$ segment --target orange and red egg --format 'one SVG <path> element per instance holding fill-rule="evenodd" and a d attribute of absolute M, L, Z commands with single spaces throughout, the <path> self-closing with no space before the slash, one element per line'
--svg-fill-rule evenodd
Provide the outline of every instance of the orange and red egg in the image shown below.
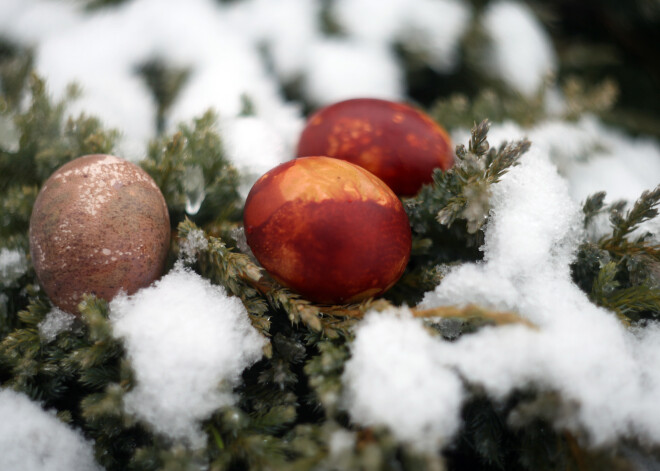
<path fill-rule="evenodd" d="M 312 301 L 334 304 L 354 302 L 382 294 L 394 284 L 402 274 L 410 257 L 411 243 L 411 232 L 408 219 L 401 202 L 386 184 L 369 172 L 346 161 L 324 157 L 313 156 L 292 160 L 276 167 L 261 177 L 254 185 L 247 198 L 244 211 L 244 225 L 248 244 L 261 265 L 278 281 Z"/>
<path fill-rule="evenodd" d="M 453 165 L 453 156 L 450 139 L 445 130 L 424 113 L 406 104 L 377 99 L 359 98 L 336 103 L 319 110 L 310 117 L 301 135 L 297 150 L 297 157 L 322 155 L 348 161 L 367 169 L 388 184 L 397 195 L 408 196 L 416 194 L 424 183 L 431 183 L 433 170 L 437 167 L 445 171 Z"/>

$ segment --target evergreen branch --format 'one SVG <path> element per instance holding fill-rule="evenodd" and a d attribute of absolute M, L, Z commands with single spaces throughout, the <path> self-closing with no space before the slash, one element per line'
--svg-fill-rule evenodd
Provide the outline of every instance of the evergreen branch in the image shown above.
<path fill-rule="evenodd" d="M 21 234 L 26 234 L 29 228 L 29 221 L 34 203 L 38 194 L 39 188 L 35 185 L 12 185 L 7 190 L 0 198 L 0 237 Z"/>
<path fill-rule="evenodd" d="M 660 185 L 653 190 L 649 191 L 644 191 L 640 197 L 626 214 L 625 217 L 621 216 L 618 211 L 613 211 L 611 220 L 614 230 L 611 241 L 615 244 L 620 242 L 643 222 L 655 218 L 658 214 L 657 208 L 660 203 Z"/>
<path fill-rule="evenodd" d="M 490 123 L 486 118 L 477 125 L 476 122 L 472 127 L 469 145 L 469 151 L 479 157 L 484 157 L 488 151 L 490 146 L 487 140 L 487 135 L 490 129 Z M 460 154 L 465 154 L 461 150 Z M 456 154 L 459 154 L 458 149 Z"/>
<path fill-rule="evenodd" d="M 621 283 L 616 279 L 618 272 L 618 263 L 611 261 L 602 266 L 593 285 L 591 297 L 596 303 L 615 312 L 629 322 L 630 314 L 640 312 L 648 311 L 652 313 L 656 316 L 660 316 L 660 289 L 652 287 L 645 283 L 621 288 Z"/>
<path fill-rule="evenodd" d="M 309 378 L 309 385 L 314 390 L 316 397 L 324 409 L 327 418 L 332 418 L 338 413 L 342 387 L 341 376 L 343 372 L 344 366 L 350 355 L 347 345 L 328 340 L 322 340 L 315 345 L 320 354 L 310 358 L 305 365 L 304 370 Z"/>
<path fill-rule="evenodd" d="M 656 190 L 644 192 L 629 211 L 623 214 L 625 202 L 621 201 L 605 206 L 604 201 L 605 193 L 597 193 L 588 198 L 583 205 L 584 221 L 585 228 L 596 215 L 609 210 L 613 233 L 600 239 L 597 244 L 589 243 L 581 245 L 576 260 L 572 266 L 572 274 L 577 285 L 588 294 L 593 302 L 615 312 L 622 322 L 628 325 L 642 318 L 660 316 L 660 305 L 658 305 L 658 288 L 653 276 L 654 266 L 660 263 L 660 244 L 650 243 L 649 234 L 643 234 L 632 240 L 630 235 L 642 223 L 657 216 L 660 199 L 660 185 Z"/>
<path fill-rule="evenodd" d="M 357 307 L 353 306 L 322 306 L 316 305 L 289 290 L 263 274 L 262 269 L 253 262 L 248 255 L 233 252 L 219 238 L 206 236 L 193 222 L 186 218 L 178 227 L 179 247 L 184 247 L 187 240 L 203 238 L 206 242 L 205 247 L 198 252 L 198 263 L 203 275 L 221 284 L 232 294 L 240 297 L 248 310 L 254 327 L 266 335 L 270 326 L 270 320 L 266 313 L 269 305 L 272 310 L 281 310 L 286 313 L 290 322 L 295 325 L 301 323 L 314 332 L 319 332 L 331 338 L 346 334 L 352 323 L 347 321 L 345 317 L 364 311 L 373 301 L 366 301 Z M 264 298 L 267 302 L 268 306 L 263 303 Z"/>
<path fill-rule="evenodd" d="M 296 410 L 294 405 L 275 405 L 267 410 L 259 413 L 255 413 L 250 416 L 250 428 L 256 433 L 269 434 L 273 435 L 281 432 L 290 427 L 291 423 L 295 422 L 297 417 Z"/>
<path fill-rule="evenodd" d="M 566 102 L 564 117 L 569 120 L 575 120 L 586 113 L 600 114 L 610 110 L 615 103 L 619 92 L 618 86 L 614 81 L 607 79 L 589 89 L 584 82 L 580 80 L 576 77 L 572 76 L 567 78 L 562 87 Z"/>
<path fill-rule="evenodd" d="M 478 124 L 473 127 L 467 151 L 463 145 L 457 146 L 456 151 L 457 161 L 455 167 L 446 171 L 443 177 L 438 176 L 435 180 L 434 190 L 443 190 L 447 196 L 443 207 L 437 212 L 436 217 L 437 222 L 448 227 L 452 225 L 459 217 L 467 222 L 467 232 L 474 235 L 486 222 L 490 209 L 490 186 L 499 181 L 512 165 L 516 165 L 519 159 L 529 148 L 531 144 L 526 140 L 503 144 L 498 150 L 490 149 L 487 139 L 487 135 L 490 125 L 487 119 Z M 456 178 L 452 179 L 453 174 Z"/>
<path fill-rule="evenodd" d="M 592 290 L 592 298 L 597 300 L 605 298 L 619 287 L 620 283 L 615 279 L 618 269 L 618 263 L 611 261 L 601 267 L 596 278 L 593 283 Z"/>
<path fill-rule="evenodd" d="M 610 261 L 602 265 L 595 278 L 590 296 L 593 302 L 615 312 L 620 319 L 626 324 L 630 324 L 634 319 L 633 315 L 640 313 L 649 313 L 654 317 L 660 316 L 660 288 L 653 286 L 645 279 L 640 283 L 630 284 L 623 286 L 620 280 L 622 268 L 621 261 Z"/>
<path fill-rule="evenodd" d="M 507 172 L 509 168 L 517 164 L 520 157 L 530 149 L 532 143 L 526 139 L 509 143 L 504 143 L 496 153 L 492 153 L 489 157 L 490 162 L 486 170 L 486 181 L 491 184 L 498 182 L 503 175 Z"/>
<path fill-rule="evenodd" d="M 100 393 L 90 394 L 84 397 L 81 402 L 81 411 L 84 418 L 91 421 L 96 421 L 112 417 L 123 417 L 123 399 L 124 391 L 122 387 L 117 384 L 108 384 L 105 390 Z"/>
<path fill-rule="evenodd" d="M 469 97 L 461 93 L 455 93 L 432 104 L 430 112 L 434 120 L 451 129 L 459 127 L 466 128 L 471 127 L 475 117 L 487 117 L 494 122 L 513 121 L 525 127 L 529 127 L 548 119 L 558 117 L 549 115 L 547 105 L 547 91 L 559 84 L 564 95 L 565 104 L 560 119 L 574 121 L 588 113 L 601 115 L 611 110 L 616 101 L 619 87 L 610 79 L 591 85 L 574 76 L 569 76 L 560 84 L 550 77 L 536 93 L 530 97 L 511 92 L 509 89 L 492 85 L 477 92 L 475 96 Z"/>
<path fill-rule="evenodd" d="M 500 325 L 520 324 L 533 329 L 539 328 L 535 324 L 515 313 L 511 312 L 492 311 L 473 305 L 469 305 L 462 308 L 451 306 L 444 306 L 435 308 L 420 310 L 412 309 L 411 311 L 414 317 L 419 318 L 429 318 L 458 319 L 472 322 L 476 321 L 482 323 Z"/>
<path fill-rule="evenodd" d="M 649 245 L 645 243 L 629 242 L 625 239 L 618 242 L 611 239 L 606 239 L 600 242 L 600 248 L 608 252 L 619 259 L 627 256 L 630 257 L 636 257 L 643 256 L 656 261 L 660 262 L 660 244 Z"/>
<path fill-rule="evenodd" d="M 602 238 L 599 242 L 599 247 L 619 259 L 626 257 L 636 258 L 643 257 L 656 262 L 660 261 L 660 244 L 652 244 L 647 241 L 649 234 L 643 234 L 631 241 L 628 236 L 643 223 L 657 216 L 660 203 L 660 185 L 651 191 L 645 191 L 626 214 L 622 216 L 624 202 L 619 202 L 610 206 L 610 221 L 613 227 L 612 235 Z"/>
<path fill-rule="evenodd" d="M 597 192 L 586 199 L 583 205 L 582 209 L 584 216 L 584 220 L 583 227 L 587 228 L 594 217 L 601 213 L 604 207 L 604 200 L 606 196 L 606 192 Z"/>
<path fill-rule="evenodd" d="M 151 59 L 140 65 L 137 69 L 138 74 L 142 76 L 151 92 L 155 102 L 157 103 L 156 129 L 159 134 L 163 132 L 165 128 L 167 112 L 177 97 L 182 87 L 187 80 L 190 74 L 190 69 L 186 68 L 175 67 L 166 63 L 161 59 Z"/>
<path fill-rule="evenodd" d="M 660 317 L 660 289 L 651 287 L 647 285 L 640 285 L 630 287 L 616 291 L 606 298 L 604 306 L 628 317 L 630 314 L 640 312 L 651 312 L 656 318 Z"/>
<path fill-rule="evenodd" d="M 118 368 L 114 365 L 110 366 L 107 362 L 104 362 L 92 367 L 81 371 L 79 378 L 79 382 L 85 386 L 94 389 L 100 388 L 106 385 L 106 384 L 114 382 L 118 380 Z"/>
<path fill-rule="evenodd" d="M 493 311 L 474 305 L 468 305 L 464 307 L 444 306 L 427 309 L 410 309 L 414 318 L 429 319 L 437 318 L 450 319 L 456 319 L 473 322 L 499 325 L 520 324 L 534 329 L 538 329 L 536 325 L 517 314 L 513 312 Z M 334 316 L 350 318 L 354 320 L 359 320 L 370 310 L 375 309 L 380 311 L 392 306 L 384 300 L 379 300 L 375 302 L 371 301 L 357 307 L 353 307 L 337 308 L 329 310 Z"/>
<path fill-rule="evenodd" d="M 187 217 L 193 218 L 199 224 L 227 221 L 238 221 L 240 217 L 241 199 L 237 189 L 239 181 L 238 170 L 226 159 L 221 139 L 216 130 L 217 116 L 211 111 L 207 111 L 204 115 L 193 120 L 192 125 L 180 124 L 177 131 L 170 136 L 161 138 L 150 143 L 147 158 L 139 163 L 152 177 L 161 190 L 167 203 L 172 223 L 176 225 Z"/>
<path fill-rule="evenodd" d="M 266 295 L 270 305 L 277 309 L 280 308 L 286 312 L 292 324 L 297 324 L 301 322 L 313 331 L 321 331 L 323 326 L 321 320 L 321 309 L 298 295 L 285 288 L 278 288 L 272 285 L 263 293 Z"/>
<path fill-rule="evenodd" d="M 233 252 L 221 239 L 214 237 L 208 237 L 191 219 L 187 218 L 178 225 L 178 244 L 180 252 L 182 246 L 193 238 L 198 239 L 203 238 L 203 243 L 195 242 L 197 252 L 192 253 L 193 258 L 199 254 L 206 254 L 217 270 L 216 275 L 222 284 L 234 295 L 240 295 L 245 288 L 240 282 L 253 283 L 258 287 L 262 280 L 262 269 L 252 262 L 247 255 Z"/>

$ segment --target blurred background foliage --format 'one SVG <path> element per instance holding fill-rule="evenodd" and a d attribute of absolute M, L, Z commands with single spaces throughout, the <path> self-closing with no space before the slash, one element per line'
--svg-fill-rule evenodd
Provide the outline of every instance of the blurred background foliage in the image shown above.
<path fill-rule="evenodd" d="M 597 85 L 608 84 L 599 96 L 603 103 L 613 103 L 601 111 L 601 117 L 607 122 L 624 128 L 630 133 L 660 136 L 660 38 L 660 3 L 654 0 L 585 0 L 578 2 L 567 0 L 525 0 L 552 39 L 559 61 L 557 76 L 549 79 L 563 86 L 565 92 L 588 93 Z M 534 100 L 523 99 L 504 84 L 484 75 L 477 53 L 487 39 L 479 26 L 479 15 L 493 1 L 483 0 L 466 0 L 473 8 L 472 26 L 460 44 L 460 65 L 450 74 L 436 72 L 423 58 L 407 50 L 401 45 L 394 47 L 404 65 L 406 92 L 410 100 L 427 109 L 437 102 L 472 103 L 478 101 L 486 112 L 498 107 L 511 111 L 502 117 L 516 118 L 521 125 L 534 120 Z M 157 58 L 136 67 L 135 73 L 143 77 L 157 104 L 157 119 L 153 126 L 162 133 L 167 112 L 188 75 L 188 70 L 170 66 Z M 32 64 L 30 49 L 22 48 L 2 37 L 0 32 L 0 74 L 3 94 L 8 97 L 10 107 L 18 99 L 21 77 L 29 71 Z M 333 13 L 333 0 L 319 0 L 321 4 L 319 22 L 320 28 L 329 35 L 342 35 L 341 27 Z M 304 108 L 310 112 L 311 107 L 303 98 L 294 82 L 281 84 L 283 94 L 291 99 L 302 100 Z M 90 10 L 110 8 L 132 0 L 83 0 Z M 487 118 L 497 123 L 498 116 L 475 116 L 476 121 Z M 484 106 L 490 101 L 503 101 L 492 105 L 488 111 Z M 221 3 L 233 3 L 243 0 L 216 0 Z"/>

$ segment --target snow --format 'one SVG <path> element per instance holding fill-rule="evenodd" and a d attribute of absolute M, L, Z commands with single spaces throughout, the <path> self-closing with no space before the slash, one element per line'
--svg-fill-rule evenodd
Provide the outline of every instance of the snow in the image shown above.
<path fill-rule="evenodd" d="M 458 377 L 446 368 L 438 358 L 431 354 L 436 347 L 434 339 L 422 327 L 404 308 L 400 314 L 393 310 L 366 317 L 357 330 L 356 338 L 351 347 L 352 357 L 346 364 L 343 380 L 346 385 L 344 403 L 348 406 L 353 420 L 364 426 L 387 425 L 400 440 L 409 442 L 419 448 L 433 451 L 444 439 L 451 438 L 460 425 L 460 407 L 462 396 L 462 386 Z"/>
<path fill-rule="evenodd" d="M 303 74 L 306 66 L 307 50 L 309 44 L 322 36 L 318 28 L 318 19 L 320 12 L 320 3 L 307 0 L 280 0 L 276 2 L 269 0 L 244 0 L 235 3 L 227 8 L 226 12 L 228 23 L 240 27 L 241 33 L 247 36 L 254 45 L 266 47 L 275 71 L 279 77 L 287 81 L 295 80 L 299 75 Z"/>
<path fill-rule="evenodd" d="M 580 208 L 571 198 L 565 180 L 561 179 L 545 154 L 539 151 L 532 151 L 522 160 L 522 165 L 511 170 L 493 192 L 493 218 L 487 230 L 484 263 L 464 266 L 449 273 L 435 291 L 427 294 L 421 306 L 426 307 L 477 302 L 491 308 L 517 311 L 539 326 L 539 332 L 519 327 L 486 330 L 474 336 L 468 336 L 456 342 L 455 359 L 457 368 L 468 380 L 483 384 L 494 397 L 503 397 L 517 387 L 532 384 L 560 392 L 565 401 L 579 404 L 578 410 L 563 418 L 563 425 L 573 428 L 584 427 L 593 445 L 600 445 L 630 434 L 642 434 L 643 438 L 660 441 L 660 428 L 648 426 L 660 417 L 660 411 L 650 402 L 660 391 L 645 384 L 645 375 L 655 375 L 635 356 L 639 348 L 651 348 L 647 340 L 636 341 L 612 313 L 591 304 L 585 294 L 572 283 L 569 265 L 579 242 Z M 490 358 L 486 366 L 482 358 Z"/>
<path fill-rule="evenodd" d="M 653 324 L 641 331 L 627 331 L 614 314 L 592 304 L 584 293 L 572 282 L 569 265 L 580 240 L 580 209 L 571 197 L 565 180 L 560 177 L 546 153 L 533 149 L 494 186 L 492 216 L 487 228 L 483 262 L 462 265 L 450 271 L 435 290 L 425 295 L 421 308 L 476 303 L 492 309 L 518 312 L 536 325 L 538 330 L 521 325 L 487 328 L 452 342 L 433 337 L 421 328 L 421 321 L 411 318 L 406 309 L 385 314 L 371 313 L 357 330 L 352 357 L 346 367 L 345 386 L 354 402 L 348 401 L 349 413 L 357 422 L 386 424 L 402 438 L 413 443 L 443 439 L 429 433 L 427 423 L 446 422 L 450 433 L 464 396 L 462 388 L 450 386 L 458 377 L 482 387 L 493 399 L 502 400 L 515 391 L 531 385 L 545 391 L 561 393 L 562 407 L 555 419 L 555 426 L 570 429 L 592 446 L 605 446 L 622 437 L 635 437 L 656 443 L 660 441 L 660 412 L 656 399 L 660 394 L 660 374 L 653 360 L 660 357 L 660 324 Z M 441 396 L 447 408 L 407 406 L 405 415 L 396 408 L 399 401 L 407 401 L 404 392 L 415 395 L 421 403 Z M 424 370 L 414 382 L 405 382 L 420 367 Z M 431 378 L 444 376 L 450 378 L 437 385 Z M 399 377 L 404 378 L 405 390 L 399 390 Z"/>
<path fill-rule="evenodd" d="M 180 255 L 183 262 L 190 264 L 195 262 L 199 253 L 208 249 L 208 241 L 203 230 L 199 229 L 194 229 L 190 231 L 185 239 L 180 240 Z"/>
<path fill-rule="evenodd" d="M 25 253 L 19 249 L 14 249 L 2 248 L 0 251 L 0 283 L 2 286 L 6 286 L 10 285 L 27 272 L 28 264 Z"/>
<path fill-rule="evenodd" d="M 117 296 L 110 305 L 114 335 L 124 340 L 128 357 L 135 372 L 136 385 L 124 398 L 124 410 L 150 425 L 156 432 L 195 448 L 204 446 L 205 438 L 199 423 L 220 407 L 235 404 L 232 388 L 240 383 L 242 371 L 260 359 L 265 340 L 250 324 L 247 313 L 240 299 L 228 296 L 222 287 L 213 284 L 192 272 L 177 267 L 152 286 L 141 290 L 131 297 Z"/>
<path fill-rule="evenodd" d="M 310 45 L 307 74 L 305 75 L 303 88 L 308 98 L 316 105 L 325 105 L 346 99 L 366 96 L 368 97 L 398 100 L 403 97 L 403 86 L 401 72 L 392 51 L 383 46 L 367 44 L 351 40 L 341 39 L 327 39 Z"/>
<path fill-rule="evenodd" d="M 71 329 L 75 320 L 75 316 L 58 308 L 53 308 L 38 325 L 38 328 L 40 336 L 45 343 L 53 341 L 57 336 L 60 333 Z"/>
<path fill-rule="evenodd" d="M 537 92 L 547 76 L 557 70 L 557 60 L 550 38 L 529 8 L 522 3 L 509 1 L 499 1 L 490 3 L 483 15 L 482 23 L 486 33 L 491 38 L 491 45 L 484 57 L 484 61 L 488 66 L 485 71 L 490 72 L 524 95 L 531 96 Z"/>
<path fill-rule="evenodd" d="M 467 29 L 470 16 L 469 7 L 464 3 L 452 0 L 389 0 L 385 6 L 381 0 L 337 0 L 335 8 L 338 22 L 355 40 L 385 47 L 390 47 L 399 40 L 409 50 L 427 55 L 430 65 L 440 72 L 447 73 L 453 71 L 458 62 L 457 49 L 461 38 Z"/>
<path fill-rule="evenodd" d="M 290 159 L 293 154 L 293 150 L 291 146 L 273 126 L 261 118 L 251 116 L 223 120 L 220 124 L 220 131 L 223 138 L 223 147 L 227 157 L 239 171 L 241 179 L 239 191 L 245 200 L 251 188 L 258 178 L 274 167 Z"/>
<path fill-rule="evenodd" d="M 2 30 L 15 40 L 33 45 L 36 53 L 35 67 L 47 77 L 49 86 L 56 96 L 60 96 L 68 84 L 76 80 L 81 86 L 84 94 L 71 108 L 72 115 L 83 111 L 100 117 L 107 126 L 121 129 L 124 138 L 120 146 L 124 156 L 135 160 L 143 156 L 146 142 L 153 137 L 156 108 L 145 84 L 135 70 L 148 60 L 157 58 L 172 66 L 189 68 L 192 73 L 171 109 L 170 126 L 189 120 L 213 107 L 223 116 L 234 116 L 240 112 L 242 95 L 247 94 L 255 103 L 259 113 L 278 125 L 282 133 L 291 133 L 301 125 L 298 107 L 285 103 L 279 95 L 276 81 L 266 73 L 257 47 L 238 25 L 228 23 L 230 17 L 220 5 L 210 0 L 193 0 L 184 3 L 173 0 L 141 0 L 85 14 L 65 2 L 54 3 L 41 0 L 31 0 L 23 9 L 13 2 L 0 6 L 0 18 L 19 18 L 22 28 L 1 24 Z M 52 10 L 50 17 L 37 12 L 42 9 Z M 47 24 L 46 30 L 36 36 L 33 32 Z"/>
<path fill-rule="evenodd" d="M 575 122 L 570 122 L 557 119 L 549 119 L 528 128 L 524 128 L 510 121 L 493 124 L 488 135 L 488 141 L 492 147 L 498 147 L 501 143 L 527 137 L 532 143 L 532 147 L 550 155 L 552 161 L 567 180 L 570 194 L 575 202 L 582 202 L 589 196 L 600 191 L 607 191 L 607 202 L 613 202 L 622 199 L 632 203 L 646 190 L 652 190 L 660 181 L 660 144 L 655 140 L 643 137 L 630 137 L 618 130 L 604 124 L 591 115 L 585 115 Z M 470 132 L 466 129 L 460 129 L 452 133 L 453 142 L 467 142 Z"/>
<path fill-rule="evenodd" d="M 0 469 L 7 470 L 36 471 L 91 471 L 102 470 L 94 460 L 93 447 L 82 436 L 79 432 L 75 431 L 56 418 L 54 414 L 44 411 L 39 404 L 33 402 L 26 396 L 7 389 L 0 389 L 0 450 Z"/>
<path fill-rule="evenodd" d="M 329 451 L 329 455 L 333 457 L 339 457 L 349 452 L 355 446 L 356 440 L 355 433 L 342 428 L 339 428 L 332 432 L 328 445 Z"/>
<path fill-rule="evenodd" d="M 16 152 L 19 150 L 20 146 L 19 132 L 12 118 L 7 114 L 0 114 L 0 147 L 7 152 Z"/>
<path fill-rule="evenodd" d="M 35 44 L 62 30 L 73 26 L 80 21 L 81 15 L 78 7 L 72 2 L 57 2 L 38 0 L 4 0 L 0 8 L 2 12 L 0 16 L 0 29 L 5 34 L 12 37 L 16 37 L 31 44 Z"/>
<path fill-rule="evenodd" d="M 246 0 L 225 5 L 209 0 L 139 0 L 88 13 L 75 3 L 41 0 L 9 1 L 0 3 L 0 30 L 11 40 L 34 47 L 36 69 L 47 78 L 49 87 L 55 96 L 61 96 L 68 85 L 75 80 L 81 87 L 84 95 L 70 106 L 73 115 L 83 112 L 100 117 L 106 126 L 119 129 L 123 134 L 118 149 L 123 157 L 136 161 L 143 158 L 147 141 L 154 137 L 156 108 L 145 83 L 135 70 L 147 61 L 157 59 L 170 66 L 187 69 L 191 72 L 169 111 L 168 129 L 214 108 L 223 120 L 235 119 L 241 110 L 241 97 L 246 94 L 254 103 L 258 118 L 275 133 L 289 154 L 304 123 L 299 105 L 285 101 L 280 92 L 280 80 L 287 82 L 300 79 L 305 97 L 319 106 L 343 99 L 366 96 L 398 100 L 405 99 L 401 66 L 392 49 L 395 42 L 402 42 L 411 50 L 425 53 L 431 65 L 441 71 L 451 71 L 459 60 L 457 53 L 458 42 L 468 26 L 470 10 L 457 0 L 393 0 L 385 7 L 375 1 L 339 2 L 333 9 L 349 34 L 345 37 L 327 37 L 320 29 L 320 3 L 306 0 Z M 256 174 L 273 162 L 273 152 L 265 152 L 261 161 L 252 157 L 238 163 L 239 168 L 255 165 L 251 172 Z M 226 125 L 224 131 L 230 139 L 241 141 L 242 126 Z M 232 129 L 240 135 L 232 138 Z M 268 60 L 264 60 L 264 44 Z"/>

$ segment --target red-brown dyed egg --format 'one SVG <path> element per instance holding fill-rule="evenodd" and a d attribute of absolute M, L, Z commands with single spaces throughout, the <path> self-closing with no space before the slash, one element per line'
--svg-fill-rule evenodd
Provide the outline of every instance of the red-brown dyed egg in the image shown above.
<path fill-rule="evenodd" d="M 121 289 L 130 294 L 154 281 L 163 272 L 170 239 L 170 225 L 167 207 L 161 192 L 151 177 L 139 167 L 120 158 L 108 155 L 87 155 L 69 162 L 53 173 L 43 186 L 37 198 L 31 215 L 29 235 L 31 256 L 39 282 L 53 303 L 65 311 L 76 314 L 78 304 L 86 292 L 110 301 Z"/>
<path fill-rule="evenodd" d="M 445 130 L 424 113 L 404 104 L 377 99 L 360 98 L 339 102 L 321 109 L 311 116 L 302 132 L 296 153 L 299 157 L 321 155 L 342 159 L 365 168 L 387 183 L 397 195 L 408 196 L 416 194 L 424 183 L 431 183 L 434 168 L 446 170 L 454 164 L 451 142 Z"/>
<path fill-rule="evenodd" d="M 341 160 L 324 157 L 308 157 L 289 161 L 269 171 L 254 184 L 247 198 L 244 213 L 244 222 L 247 241 L 254 254 L 266 271 L 283 284 L 310 300 L 321 303 L 337 304 L 353 302 L 382 294 L 400 278 L 410 257 L 411 245 L 411 233 L 408 218 L 400 201 L 386 184 L 363 168 Z"/>

